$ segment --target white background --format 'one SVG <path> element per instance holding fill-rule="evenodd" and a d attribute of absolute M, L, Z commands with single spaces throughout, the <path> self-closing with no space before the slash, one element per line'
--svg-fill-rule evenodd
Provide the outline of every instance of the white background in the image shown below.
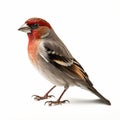
<path fill-rule="evenodd" d="M 120 1 L 118 0 L 62 0 L 56 1 L 58 0 L 19 0 L 21 1 L 13 0 L 5 0 L 0 2 L 0 120 L 43 120 L 47 119 L 51 120 L 58 119 L 93 120 L 103 119 L 110 120 L 120 120 L 120 86 L 119 88 L 120 82 Z M 98 98 L 92 94 L 86 91 L 76 87 L 70 88 L 63 97 L 63 99 L 69 99 L 71 104 L 67 104 L 56 106 L 50 107 L 46 105 L 44 107 L 44 101 L 37 102 L 33 100 L 32 95 L 34 94 L 43 95 L 52 85 L 40 75 L 33 67 L 30 63 L 28 59 L 27 52 L 27 47 L 28 39 L 26 34 L 18 31 L 17 29 L 30 17 L 40 17 L 45 19 L 50 22 L 52 26 L 58 35 L 64 42 L 67 46 L 73 55 L 82 65 L 89 75 L 90 78 L 96 88 L 106 97 L 111 101 L 112 105 L 108 106 L 100 103 L 97 100 Z M 58 87 L 50 94 L 53 94 L 57 97 L 51 99 L 57 99 L 61 92 L 62 92 L 63 88 Z"/>

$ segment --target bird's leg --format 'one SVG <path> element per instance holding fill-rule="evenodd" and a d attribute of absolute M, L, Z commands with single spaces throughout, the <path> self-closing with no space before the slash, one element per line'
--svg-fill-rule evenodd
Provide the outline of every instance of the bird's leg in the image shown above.
<path fill-rule="evenodd" d="M 63 95 L 66 91 L 68 88 L 69 87 L 65 88 L 61 95 L 60 96 L 56 101 L 48 101 L 44 103 L 46 104 L 47 102 L 49 106 L 62 104 L 63 103 L 70 102 L 67 100 L 62 100 L 61 102 L 61 99 Z"/>
<path fill-rule="evenodd" d="M 55 97 L 53 95 L 49 95 L 49 93 L 57 86 L 53 86 L 44 96 L 33 95 L 32 97 L 34 97 L 34 99 L 38 101 L 46 99 L 53 97 Z"/>

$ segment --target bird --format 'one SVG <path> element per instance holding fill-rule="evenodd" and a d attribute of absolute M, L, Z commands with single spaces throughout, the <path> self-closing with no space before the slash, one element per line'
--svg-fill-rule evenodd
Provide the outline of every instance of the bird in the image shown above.
<path fill-rule="evenodd" d="M 110 101 L 107 99 L 102 95 L 94 88 L 93 84 L 90 80 L 88 75 L 85 71 L 81 65 L 72 55 L 66 46 L 58 36 L 55 32 L 51 25 L 45 20 L 41 18 L 35 17 L 32 18 L 30 18 L 27 20 L 25 22 L 18 30 L 23 32 L 27 33 L 28 39 L 28 56 L 31 62 L 36 69 L 49 81 L 54 85 L 50 90 L 46 92 L 44 96 L 34 95 L 33 94 L 34 99 L 39 101 L 42 100 L 47 99 L 51 97 L 53 97 L 53 95 L 49 95 L 49 94 L 56 86 L 60 86 L 64 87 L 64 89 L 62 93 L 60 95 L 57 100 L 53 101 L 46 101 L 45 104 L 47 103 L 49 106 L 62 104 L 70 101 L 66 100 L 61 100 L 62 97 L 69 87 L 74 86 L 80 87 L 91 92 L 101 99 L 99 100 L 103 103 L 107 105 L 111 105 Z"/>

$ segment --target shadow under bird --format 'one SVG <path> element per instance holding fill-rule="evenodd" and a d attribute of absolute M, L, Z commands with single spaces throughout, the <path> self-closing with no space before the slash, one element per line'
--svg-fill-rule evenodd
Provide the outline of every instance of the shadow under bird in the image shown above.
<path fill-rule="evenodd" d="M 34 95 L 34 99 L 39 100 L 47 99 L 48 98 L 53 96 L 48 94 L 57 86 L 64 86 L 64 89 L 62 93 L 59 98 L 55 101 L 47 101 L 48 105 L 56 105 L 61 104 L 66 102 L 70 102 L 67 100 L 61 100 L 61 99 L 63 95 L 70 86 L 77 86 L 89 91 L 99 97 L 102 102 L 108 105 L 111 105 L 110 101 L 108 100 L 99 93 L 94 87 L 89 78 L 87 74 L 79 63 L 71 54 L 67 48 L 64 44 L 56 34 L 50 24 L 46 21 L 40 18 L 31 18 L 24 22 L 26 23 L 17 30 L 19 30 L 24 32 L 27 33 L 29 41 L 28 44 L 28 55 L 32 64 L 36 67 L 38 71 L 44 75 L 48 80 L 54 84 L 54 86 L 43 96 Z"/>

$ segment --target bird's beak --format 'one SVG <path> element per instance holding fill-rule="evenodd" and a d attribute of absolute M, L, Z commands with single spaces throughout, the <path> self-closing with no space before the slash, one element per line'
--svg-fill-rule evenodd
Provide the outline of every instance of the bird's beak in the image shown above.
<path fill-rule="evenodd" d="M 27 24 L 23 24 L 18 30 L 26 33 L 31 33 L 31 29 Z"/>

